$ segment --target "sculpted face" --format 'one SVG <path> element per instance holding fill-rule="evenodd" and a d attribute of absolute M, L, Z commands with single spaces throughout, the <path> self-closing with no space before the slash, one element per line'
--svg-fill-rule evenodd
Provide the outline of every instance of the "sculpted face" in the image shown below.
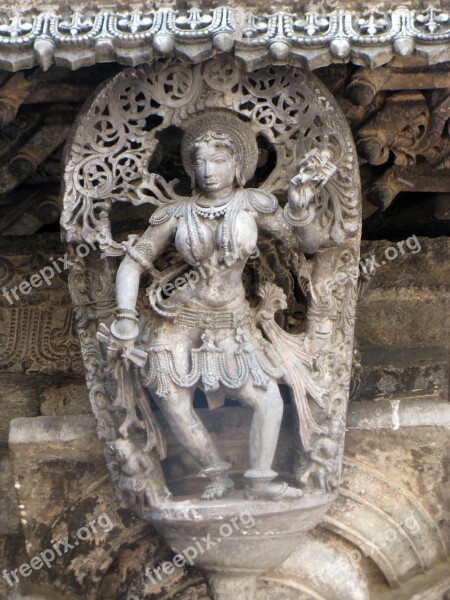
<path fill-rule="evenodd" d="M 236 171 L 235 160 L 231 150 L 214 142 L 208 142 L 201 145 L 196 151 L 194 164 L 195 168 L 195 174 L 198 185 L 205 195 L 213 197 L 223 191 L 233 186 L 235 181 Z"/>

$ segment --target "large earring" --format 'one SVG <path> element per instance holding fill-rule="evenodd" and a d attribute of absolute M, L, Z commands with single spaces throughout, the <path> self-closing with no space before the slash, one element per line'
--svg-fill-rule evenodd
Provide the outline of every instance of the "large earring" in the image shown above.
<path fill-rule="evenodd" d="M 240 166 L 238 164 L 236 167 L 236 181 L 239 187 L 243 188 L 245 184 L 245 179 Z"/>
<path fill-rule="evenodd" d="M 196 188 L 196 179 L 195 172 L 192 172 L 191 175 L 191 189 L 193 192 Z"/>

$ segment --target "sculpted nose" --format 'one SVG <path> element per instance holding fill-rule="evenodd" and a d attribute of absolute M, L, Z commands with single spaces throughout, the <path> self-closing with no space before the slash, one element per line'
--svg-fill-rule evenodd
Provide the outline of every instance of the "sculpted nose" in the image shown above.
<path fill-rule="evenodd" d="M 205 177 L 209 177 L 211 174 L 211 163 L 208 161 L 206 161 L 204 167 L 205 171 Z"/>

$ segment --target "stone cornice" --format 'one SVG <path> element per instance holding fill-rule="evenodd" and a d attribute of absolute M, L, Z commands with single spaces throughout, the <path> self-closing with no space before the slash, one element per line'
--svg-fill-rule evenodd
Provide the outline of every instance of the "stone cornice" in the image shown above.
<path fill-rule="evenodd" d="M 185 11 L 163 8 L 153 11 L 116 12 L 107 10 L 63 15 L 47 12 L 36 15 L 12 14 L 0 16 L 0 68 L 15 71 L 39 65 L 45 70 L 54 64 L 75 69 L 101 62 L 115 61 L 121 64 L 134 66 L 150 60 L 155 56 L 173 53 L 194 63 L 203 60 L 217 51 L 227 52 L 231 51 L 251 69 L 270 62 L 288 62 L 316 69 L 334 62 L 352 62 L 373 68 L 386 63 L 395 56 L 415 55 L 426 63 L 432 64 L 450 60 L 450 13 L 431 4 L 427 9 L 411 9 L 401 5 L 384 13 L 372 8 L 359 13 L 349 10 L 337 10 L 328 13 L 309 11 L 297 14 L 282 12 L 266 15 L 250 13 L 240 9 L 221 7 L 202 11 L 195 8 Z"/>

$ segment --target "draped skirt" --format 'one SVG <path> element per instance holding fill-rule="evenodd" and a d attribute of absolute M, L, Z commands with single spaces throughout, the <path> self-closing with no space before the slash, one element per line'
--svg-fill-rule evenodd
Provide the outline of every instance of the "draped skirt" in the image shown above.
<path fill-rule="evenodd" d="M 175 320 L 161 319 L 151 333 L 151 340 L 147 346 L 148 360 L 146 366 L 145 377 L 147 386 L 161 398 L 168 394 L 171 382 L 180 388 L 190 388 L 197 386 L 204 390 L 207 395 L 220 389 L 233 390 L 241 388 L 250 379 L 255 387 L 266 389 L 271 379 L 280 380 L 284 374 L 278 355 L 255 324 L 255 316 L 249 306 L 245 306 L 234 312 L 216 312 L 184 308 L 180 309 Z"/>

